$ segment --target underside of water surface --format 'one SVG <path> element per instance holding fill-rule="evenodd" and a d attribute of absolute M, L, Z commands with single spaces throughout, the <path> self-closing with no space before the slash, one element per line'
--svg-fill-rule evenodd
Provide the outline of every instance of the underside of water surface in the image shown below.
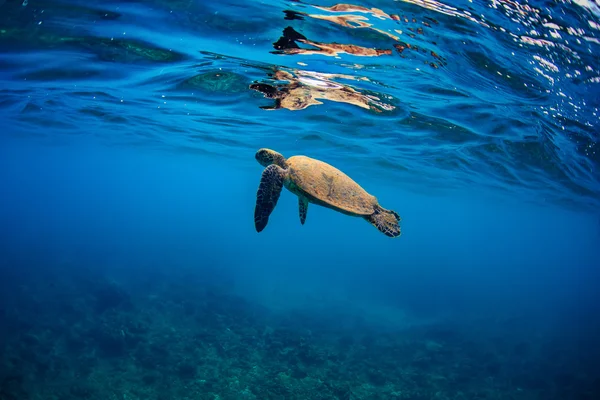
<path fill-rule="evenodd" d="M 242 5 L 235 2 L 164 1 L 91 4 L 73 1 L 3 2 L 0 38 L 3 86 L 0 95 L 4 119 L 19 130 L 9 134 L 43 136 L 48 123 L 63 135 L 94 133 L 111 144 L 160 146 L 178 151 L 205 151 L 227 157 L 245 157 L 258 147 L 269 146 L 287 154 L 299 152 L 342 164 L 359 165 L 366 176 L 374 174 L 416 191 L 473 186 L 501 189 L 517 196 L 581 207 L 598 207 L 599 183 L 598 114 L 599 92 L 597 4 L 591 1 L 523 3 L 508 1 L 462 1 L 452 4 L 414 0 L 353 4 L 295 1 L 254 2 Z"/>

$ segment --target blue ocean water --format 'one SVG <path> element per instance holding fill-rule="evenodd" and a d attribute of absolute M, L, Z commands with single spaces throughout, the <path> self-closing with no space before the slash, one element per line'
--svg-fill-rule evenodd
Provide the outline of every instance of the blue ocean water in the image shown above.
<path fill-rule="evenodd" d="M 0 0 L 0 400 L 77 399 L 222 399 L 600 399 L 599 341 L 600 327 L 600 197 L 599 96 L 600 4 L 596 1 L 455 1 L 415 0 L 336 3 L 332 1 L 208 2 L 195 0 L 111 2 Z M 363 220 L 310 204 L 305 225 L 299 224 L 297 196 L 284 189 L 264 231 L 256 233 L 253 216 L 262 169 L 254 153 L 265 146 L 289 157 L 300 154 L 323 160 L 345 172 L 401 218 L 402 236 L 389 239 Z"/>

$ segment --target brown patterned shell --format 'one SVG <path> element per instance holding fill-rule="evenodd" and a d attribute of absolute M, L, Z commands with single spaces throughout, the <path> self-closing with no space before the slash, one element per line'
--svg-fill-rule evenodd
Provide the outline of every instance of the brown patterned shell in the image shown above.
<path fill-rule="evenodd" d="M 374 211 L 374 206 L 377 202 L 376 198 L 368 193 L 358 184 L 345 174 L 336 168 L 324 162 L 304 156 L 294 156 L 286 160 L 287 165 L 289 169 L 289 178 L 292 183 L 306 195 L 335 208 L 351 213 L 361 215 L 371 215 Z"/>

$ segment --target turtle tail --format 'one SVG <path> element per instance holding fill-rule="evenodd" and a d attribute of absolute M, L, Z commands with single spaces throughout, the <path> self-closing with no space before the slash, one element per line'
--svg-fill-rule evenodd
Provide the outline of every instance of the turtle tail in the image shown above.
<path fill-rule="evenodd" d="M 400 224 L 401 218 L 395 211 L 385 209 L 379 206 L 377 206 L 374 213 L 364 218 L 388 237 L 399 237 L 401 234 L 401 228 Z"/>

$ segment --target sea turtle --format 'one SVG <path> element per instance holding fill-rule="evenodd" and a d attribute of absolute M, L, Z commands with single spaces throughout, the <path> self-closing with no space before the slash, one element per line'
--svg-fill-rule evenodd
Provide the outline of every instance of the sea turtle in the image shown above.
<path fill-rule="evenodd" d="M 396 212 L 382 208 L 379 204 L 377 198 L 366 192 L 362 187 L 341 171 L 322 161 L 304 156 L 298 155 L 285 159 L 283 155 L 270 149 L 262 148 L 255 153 L 255 158 L 262 166 L 266 167 L 263 172 L 257 194 L 254 216 L 255 227 L 257 232 L 261 232 L 266 226 L 270 215 L 274 209 L 284 186 L 291 192 L 297 195 L 299 199 L 299 213 L 301 225 L 305 223 L 309 203 L 320 205 L 337 211 L 347 215 L 362 217 L 387 236 L 392 237 L 401 236 L 400 217 Z"/>

